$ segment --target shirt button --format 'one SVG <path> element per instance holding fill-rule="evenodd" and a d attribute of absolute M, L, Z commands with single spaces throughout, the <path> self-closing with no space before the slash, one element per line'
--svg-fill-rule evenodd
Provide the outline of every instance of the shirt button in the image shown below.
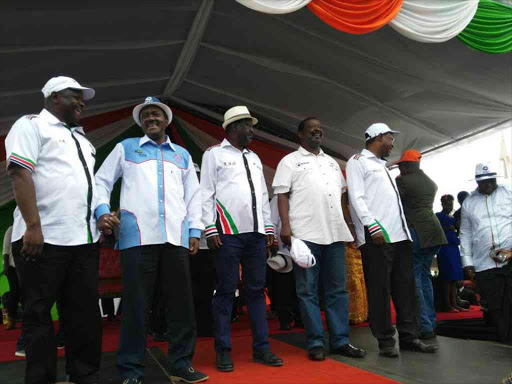
<path fill-rule="evenodd" d="M 257 207 L 255 206 L 251 207 L 254 209 Z"/>
<path fill-rule="evenodd" d="M 164 200 L 160 200 L 161 204 L 163 201 Z"/>
<path fill-rule="evenodd" d="M 162 185 L 158 186 L 161 188 L 162 188 Z"/>
<path fill-rule="evenodd" d="M 159 172 L 157 173 L 160 175 L 163 173 Z"/>
<path fill-rule="evenodd" d="M 162 214 L 159 216 L 163 217 L 165 215 Z"/>

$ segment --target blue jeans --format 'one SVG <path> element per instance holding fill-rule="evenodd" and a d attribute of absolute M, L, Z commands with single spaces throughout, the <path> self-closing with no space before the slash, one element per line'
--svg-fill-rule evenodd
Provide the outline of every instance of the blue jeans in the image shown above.
<path fill-rule="evenodd" d="M 259 233 L 253 232 L 236 235 L 220 235 L 222 245 L 215 259 L 217 278 L 216 292 L 213 298 L 213 310 L 215 325 L 215 336 L 214 347 L 217 352 L 224 350 L 231 350 L 231 341 L 230 336 L 233 301 L 239 278 L 239 265 L 242 264 L 243 282 L 247 297 L 248 311 L 253 338 L 253 351 L 263 351 L 269 349 L 268 334 L 268 326 L 266 318 L 266 303 L 264 291 L 266 272 L 266 237 Z"/>
<path fill-rule="evenodd" d="M 318 280 L 321 273 L 324 292 L 325 312 L 329 334 L 331 348 L 338 348 L 349 343 L 349 295 L 346 289 L 346 275 L 345 250 L 343 242 L 337 242 L 327 245 L 321 245 L 305 241 L 316 259 L 316 265 L 309 268 L 302 268 L 294 263 L 293 268 L 296 281 L 296 287 L 302 319 L 305 327 L 307 340 L 307 348 L 324 347 L 324 336 L 318 296 Z"/>
<path fill-rule="evenodd" d="M 430 267 L 433 261 L 434 257 L 440 250 L 440 245 L 426 248 L 420 248 L 419 239 L 414 228 L 410 227 L 409 228 L 413 241 L 413 268 L 418 297 L 420 316 L 420 328 L 421 332 L 432 332 L 436 327 L 436 313 L 434 303 L 434 298 Z"/>

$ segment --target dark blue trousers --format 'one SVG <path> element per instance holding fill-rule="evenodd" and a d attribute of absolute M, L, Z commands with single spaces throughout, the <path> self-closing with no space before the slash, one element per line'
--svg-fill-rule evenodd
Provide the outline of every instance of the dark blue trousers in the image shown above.
<path fill-rule="evenodd" d="M 242 264 L 243 281 L 247 296 L 248 310 L 253 338 L 253 351 L 269 350 L 268 333 L 268 326 L 266 318 L 266 303 L 264 290 L 266 271 L 266 237 L 258 232 L 235 235 L 220 235 L 223 244 L 215 260 L 217 279 L 216 292 L 213 299 L 213 308 L 215 324 L 215 339 L 214 346 L 216 351 L 231 350 L 231 342 L 230 333 L 234 294 L 237 288 L 239 273 L 239 265 Z"/>

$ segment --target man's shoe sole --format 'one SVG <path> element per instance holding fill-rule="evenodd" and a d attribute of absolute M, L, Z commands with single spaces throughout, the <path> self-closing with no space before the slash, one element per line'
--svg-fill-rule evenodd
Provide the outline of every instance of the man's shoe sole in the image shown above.
<path fill-rule="evenodd" d="M 234 371 L 234 367 L 222 367 L 216 366 L 216 369 L 221 372 L 230 372 Z"/>
<path fill-rule="evenodd" d="M 260 363 L 264 365 L 274 367 L 278 367 L 283 366 L 283 362 L 269 363 L 268 363 L 261 359 L 255 358 L 253 358 L 253 361 L 259 363 Z"/>
<path fill-rule="evenodd" d="M 210 378 L 207 376 L 203 378 L 195 380 L 187 380 L 183 378 L 176 376 L 172 376 L 171 374 L 171 379 L 176 382 L 182 382 L 191 383 L 196 383 L 200 382 L 205 381 Z"/>

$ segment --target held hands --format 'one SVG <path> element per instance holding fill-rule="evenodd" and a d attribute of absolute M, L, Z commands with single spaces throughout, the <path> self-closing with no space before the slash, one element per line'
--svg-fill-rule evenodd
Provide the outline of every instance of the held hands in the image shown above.
<path fill-rule="evenodd" d="M 378 232 L 372 235 L 371 234 L 372 241 L 373 241 L 375 245 L 381 245 L 386 244 L 386 241 L 384 237 L 382 232 Z"/>
<path fill-rule="evenodd" d="M 473 266 L 466 266 L 468 267 L 463 267 L 464 278 L 467 280 L 474 280 L 475 272 L 475 270 Z"/>
<path fill-rule="evenodd" d="M 505 257 L 502 262 L 505 262 L 511 259 L 512 259 L 512 250 L 500 249 L 496 249 L 496 254 L 501 254 Z"/>
<path fill-rule="evenodd" d="M 196 255 L 198 251 L 199 247 L 199 239 L 194 237 L 190 237 L 189 242 L 189 254 L 192 256 Z"/>
<path fill-rule="evenodd" d="M 209 249 L 219 249 L 222 245 L 222 243 L 219 235 L 213 235 L 215 236 L 208 237 L 207 240 L 207 244 Z"/>
<path fill-rule="evenodd" d="M 116 226 L 120 225 L 120 222 L 114 212 L 109 213 L 111 214 L 105 214 L 101 216 L 97 222 L 97 226 L 98 230 L 106 235 L 111 235 L 112 233 L 113 227 Z"/>
<path fill-rule="evenodd" d="M 34 261 L 36 257 L 40 255 L 42 251 L 44 243 L 44 238 L 42 232 L 40 224 L 32 226 L 28 226 L 23 237 L 23 246 L 21 252 L 21 254 L 25 257 L 27 261 Z"/>

